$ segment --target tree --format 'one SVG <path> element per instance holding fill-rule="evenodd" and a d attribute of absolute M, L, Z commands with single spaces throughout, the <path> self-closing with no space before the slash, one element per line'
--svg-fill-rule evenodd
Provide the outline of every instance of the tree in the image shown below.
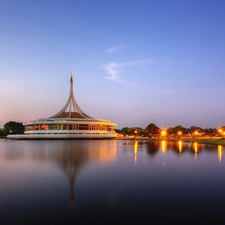
<path fill-rule="evenodd" d="M 5 135 L 5 131 L 4 133 L 3 129 L 0 128 L 0 137 L 4 137 Z"/>
<path fill-rule="evenodd" d="M 5 135 L 12 134 L 23 134 L 25 129 L 25 128 L 22 123 L 13 121 L 9 121 L 9 122 L 5 124 L 3 130 L 5 134 Z"/>
<path fill-rule="evenodd" d="M 150 123 L 145 129 L 146 135 L 151 138 L 153 136 L 157 135 L 157 137 L 160 133 L 160 128 L 155 125 L 156 124 Z"/>
<path fill-rule="evenodd" d="M 166 129 L 166 137 L 168 135 L 169 137 L 172 133 L 173 135 L 173 129 L 174 128 L 170 127 Z"/>
<path fill-rule="evenodd" d="M 195 138 L 197 134 L 195 133 L 201 132 L 204 130 L 200 127 L 192 126 L 191 127 L 187 129 L 188 133 L 194 138 Z"/>
<path fill-rule="evenodd" d="M 140 127 L 131 127 L 130 130 L 130 134 L 134 135 L 135 136 L 140 136 L 141 134 L 141 136 L 144 134 L 144 130 Z"/>
<path fill-rule="evenodd" d="M 127 127 L 123 127 L 121 130 L 122 133 L 128 135 L 130 135 L 132 130 L 132 128 Z"/>
<path fill-rule="evenodd" d="M 206 128 L 202 130 L 204 131 L 203 132 L 207 135 L 210 136 L 211 139 L 214 135 L 215 137 L 217 133 L 217 129 L 215 128 Z"/>
<path fill-rule="evenodd" d="M 178 135 L 179 138 L 182 134 L 186 134 L 187 133 L 187 129 L 184 127 L 180 125 L 175 126 L 172 130 L 172 133 Z M 180 134 L 178 133 L 181 132 Z"/>

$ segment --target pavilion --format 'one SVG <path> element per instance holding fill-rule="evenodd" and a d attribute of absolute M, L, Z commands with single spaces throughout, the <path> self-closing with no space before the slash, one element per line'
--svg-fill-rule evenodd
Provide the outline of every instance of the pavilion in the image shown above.
<path fill-rule="evenodd" d="M 85 113 L 78 105 L 75 99 L 73 89 L 73 79 L 71 71 L 70 82 L 70 92 L 68 100 L 64 106 L 59 112 L 52 116 L 48 118 L 44 118 L 36 120 L 31 121 L 23 124 L 25 126 L 25 130 L 24 134 L 12 135 L 8 135 L 7 138 L 14 139 L 27 139 L 25 140 L 34 139 L 104 139 L 115 138 L 117 135 L 115 128 L 117 124 L 110 121 L 109 120 L 95 119 Z"/>

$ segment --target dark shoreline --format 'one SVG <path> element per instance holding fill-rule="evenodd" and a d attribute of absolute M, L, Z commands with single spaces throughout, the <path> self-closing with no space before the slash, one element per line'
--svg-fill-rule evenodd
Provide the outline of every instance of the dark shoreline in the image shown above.
<path fill-rule="evenodd" d="M 172 138 L 158 138 L 152 137 L 154 138 L 142 137 L 126 137 L 122 138 L 116 138 L 113 140 L 126 140 L 141 141 L 141 140 L 148 141 L 167 141 L 176 142 L 180 141 L 185 142 L 190 142 L 202 144 L 216 145 L 220 145 L 225 146 L 225 138 L 217 137 L 211 137 L 213 138 L 208 137 L 190 138 L 190 137 Z M 7 137 L 0 137 L 0 141 L 2 139 L 7 139 Z"/>
<path fill-rule="evenodd" d="M 190 137 L 172 138 L 157 138 L 139 137 L 134 137 L 128 138 L 130 137 L 125 137 L 123 138 L 115 138 L 118 140 L 135 140 L 140 141 L 138 140 L 155 141 L 167 141 L 176 142 L 180 141 L 185 142 L 190 142 L 202 144 L 216 145 L 220 145 L 225 146 L 225 139 L 220 137 L 211 137 L 213 138 L 208 137 L 190 138 Z"/>

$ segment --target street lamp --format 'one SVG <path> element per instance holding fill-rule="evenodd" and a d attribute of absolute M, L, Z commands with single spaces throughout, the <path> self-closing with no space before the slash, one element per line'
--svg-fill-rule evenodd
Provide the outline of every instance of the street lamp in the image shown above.
<path fill-rule="evenodd" d="M 161 131 L 161 136 L 164 138 L 166 135 L 166 131 L 164 130 Z"/>
<path fill-rule="evenodd" d="M 195 131 L 194 133 L 195 137 L 194 135 L 195 138 L 198 134 L 198 131 Z"/>
<path fill-rule="evenodd" d="M 181 131 L 178 131 L 178 137 L 179 139 L 182 133 Z"/>
<path fill-rule="evenodd" d="M 223 129 L 222 131 L 222 129 L 218 129 L 219 134 L 222 136 Z"/>

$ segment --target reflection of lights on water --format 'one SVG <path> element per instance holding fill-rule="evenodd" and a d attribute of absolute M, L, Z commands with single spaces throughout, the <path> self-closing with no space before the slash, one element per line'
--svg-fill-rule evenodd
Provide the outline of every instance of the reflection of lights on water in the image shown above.
<path fill-rule="evenodd" d="M 135 141 L 134 146 L 134 154 L 136 154 L 138 150 L 138 141 Z"/>
<path fill-rule="evenodd" d="M 195 154 L 194 155 L 194 159 L 197 159 L 198 147 L 197 142 L 194 143 L 194 148 Z"/>
<path fill-rule="evenodd" d="M 194 144 L 194 150 L 197 154 L 198 150 L 198 146 L 196 141 Z"/>
<path fill-rule="evenodd" d="M 218 145 L 218 157 L 220 163 L 222 160 L 222 146 L 220 145 Z"/>
<path fill-rule="evenodd" d="M 162 141 L 162 147 L 161 145 L 162 151 L 163 155 L 166 149 L 166 141 Z"/>
<path fill-rule="evenodd" d="M 180 141 L 178 142 L 179 148 L 179 153 L 183 152 L 182 151 L 183 144 L 182 141 Z"/>
<path fill-rule="evenodd" d="M 97 160 L 101 162 L 108 162 L 115 159 L 117 154 L 117 145 L 114 145 L 109 148 L 109 145 L 108 147 L 107 142 L 102 142 L 101 146 L 97 149 L 96 148 L 94 145 L 89 147 L 89 158 L 95 160 Z"/>
<path fill-rule="evenodd" d="M 135 141 L 134 146 L 134 150 L 133 148 L 134 154 L 134 162 L 138 161 L 137 160 L 138 144 L 138 141 Z"/>

